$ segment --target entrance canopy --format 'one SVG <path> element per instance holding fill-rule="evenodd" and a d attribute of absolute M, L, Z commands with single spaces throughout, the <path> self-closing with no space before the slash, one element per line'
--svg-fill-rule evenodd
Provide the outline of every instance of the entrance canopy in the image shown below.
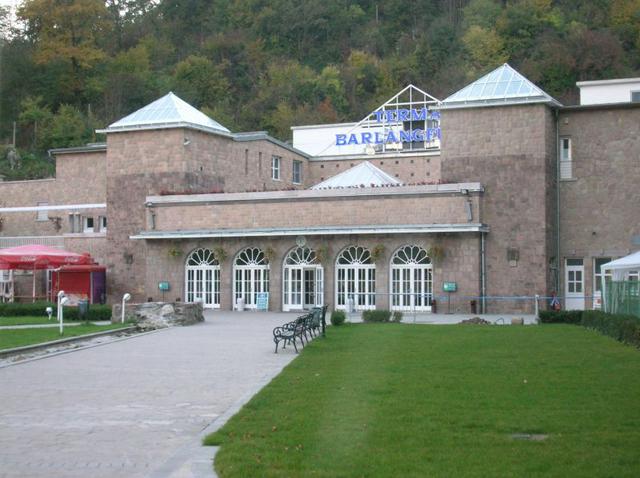
<path fill-rule="evenodd" d="M 629 255 L 604 264 L 601 267 L 603 273 L 611 273 L 614 281 L 624 280 L 626 274 L 632 271 L 640 270 L 640 251 L 638 251 Z"/>
<path fill-rule="evenodd" d="M 9 248 L 0 249 L 0 269 L 18 269 L 23 270 L 46 269 L 53 268 L 65 265 L 76 265 L 91 264 L 92 260 L 89 254 L 79 254 L 52 247 L 40 245 L 26 245 Z"/>

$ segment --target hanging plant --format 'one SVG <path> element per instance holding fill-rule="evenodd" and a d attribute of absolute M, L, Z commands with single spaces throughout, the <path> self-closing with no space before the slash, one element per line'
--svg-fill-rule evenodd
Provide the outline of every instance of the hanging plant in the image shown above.
<path fill-rule="evenodd" d="M 4 222 L 4 217 L 0 216 L 0 231 L 2 231 Z"/>
<path fill-rule="evenodd" d="M 443 247 L 438 245 L 434 245 L 429 248 L 427 252 L 428 255 L 432 261 L 433 262 L 439 262 L 444 258 L 445 252 L 444 248 Z"/>
<path fill-rule="evenodd" d="M 271 247 L 269 246 L 264 249 L 264 254 L 269 263 L 271 263 L 275 257 L 275 250 Z"/>
<path fill-rule="evenodd" d="M 220 263 L 224 262 L 228 256 L 228 255 L 225 249 L 221 246 L 218 246 L 213 248 L 214 255 L 215 257 L 218 261 Z"/>
<path fill-rule="evenodd" d="M 176 246 L 172 246 L 168 249 L 167 253 L 169 257 L 173 258 L 177 258 L 181 256 L 183 251 Z"/>
<path fill-rule="evenodd" d="M 324 263 L 328 260 L 329 256 L 329 248 L 327 244 L 324 244 L 315 249 L 316 257 L 319 263 L 323 264 Z"/>
<path fill-rule="evenodd" d="M 371 252 L 371 257 L 374 262 L 378 262 L 384 255 L 386 249 L 384 245 L 380 244 L 376 244 L 373 248 Z"/>

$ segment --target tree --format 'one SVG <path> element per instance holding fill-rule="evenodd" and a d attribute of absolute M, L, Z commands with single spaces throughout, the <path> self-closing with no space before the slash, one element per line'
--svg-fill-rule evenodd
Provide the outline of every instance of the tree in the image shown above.
<path fill-rule="evenodd" d="M 505 50 L 505 44 L 503 39 L 493 30 L 487 30 L 479 26 L 474 25 L 469 28 L 462 38 L 462 40 L 471 59 L 471 65 L 475 68 L 476 72 L 495 67 L 507 61 L 508 55 Z"/>
<path fill-rule="evenodd" d="M 42 96 L 36 97 L 26 97 L 21 104 L 21 112 L 19 116 L 19 122 L 23 125 L 32 129 L 32 134 L 31 149 L 33 150 L 38 147 L 42 148 L 46 141 L 44 133 L 51 120 L 53 115 L 49 107 L 44 106 Z"/>
<path fill-rule="evenodd" d="M 222 65 L 215 65 L 208 59 L 202 56 L 192 55 L 176 65 L 174 77 L 174 81 L 176 93 L 189 103 L 198 108 L 205 106 L 213 107 L 218 103 L 227 102 L 230 85 L 224 74 Z"/>
<path fill-rule="evenodd" d="M 73 2 L 56 0 L 26 0 L 18 11 L 18 17 L 25 22 L 25 33 L 35 46 L 34 58 L 37 63 L 48 65 L 62 64 L 66 69 L 69 90 L 65 96 L 78 104 L 82 102 L 88 72 L 106 57 L 101 45 L 104 39 L 104 34 L 109 28 L 105 3 L 99 0 L 74 0 Z"/>

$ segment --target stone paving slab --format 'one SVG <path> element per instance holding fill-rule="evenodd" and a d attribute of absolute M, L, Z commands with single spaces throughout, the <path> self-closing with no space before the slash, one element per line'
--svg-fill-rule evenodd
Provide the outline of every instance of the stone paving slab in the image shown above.
<path fill-rule="evenodd" d="M 187 448 L 196 450 L 202 430 L 241 398 L 267 382 L 296 356 L 292 351 L 274 354 L 271 333 L 273 327 L 291 319 L 296 314 L 208 312 L 205 324 L 176 328 L 0 369 L 0 477 L 11 478 L 70 477 L 135 477 L 158 476 L 156 469 L 167 475 L 186 476 L 180 470 L 199 469 L 177 459 L 175 451 Z"/>

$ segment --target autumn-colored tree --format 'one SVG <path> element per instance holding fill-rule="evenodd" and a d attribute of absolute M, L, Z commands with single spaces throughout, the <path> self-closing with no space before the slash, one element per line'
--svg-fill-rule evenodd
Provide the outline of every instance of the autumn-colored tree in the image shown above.
<path fill-rule="evenodd" d="M 18 11 L 18 16 L 25 24 L 25 34 L 35 45 L 34 59 L 36 63 L 49 65 L 53 68 L 57 65 L 64 65 L 67 70 L 66 83 L 72 98 L 76 103 L 81 103 L 83 98 L 87 73 L 106 57 L 103 48 L 105 34 L 111 26 L 107 21 L 107 12 L 104 2 L 99 0 L 76 0 L 72 1 L 50 0 L 26 0 Z"/>

